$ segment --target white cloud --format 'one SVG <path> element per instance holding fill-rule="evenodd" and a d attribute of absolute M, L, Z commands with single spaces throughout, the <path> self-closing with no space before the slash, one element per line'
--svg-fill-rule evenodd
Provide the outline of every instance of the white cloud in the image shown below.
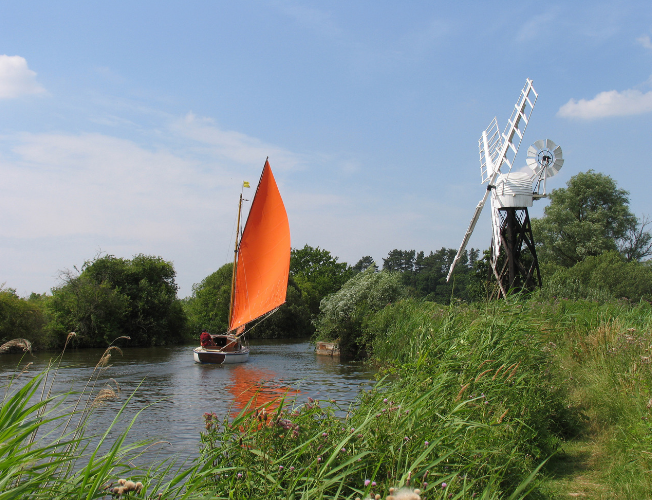
<path fill-rule="evenodd" d="M 22 56 L 14 56 L 0 55 L 0 99 L 16 98 L 24 95 L 44 93 L 45 89 L 36 82 L 36 73 L 28 68 L 27 61 Z"/>
<path fill-rule="evenodd" d="M 219 157 L 230 162 L 249 165 L 263 165 L 266 157 L 269 157 L 271 165 L 278 164 L 286 169 L 300 166 L 304 161 L 300 155 L 291 152 L 281 147 L 269 144 L 258 139 L 239 132 L 224 130 L 215 125 L 211 119 L 197 117 L 191 111 L 183 118 L 172 123 L 171 130 L 177 135 L 203 144 L 209 154 Z"/>
<path fill-rule="evenodd" d="M 644 48 L 652 50 L 652 41 L 649 35 L 644 35 L 636 39 Z"/>
<path fill-rule="evenodd" d="M 598 94 L 595 98 L 589 100 L 581 99 L 579 100 L 571 99 L 559 109 L 557 115 L 561 117 L 590 120 L 614 116 L 621 116 L 634 115 L 652 112 L 652 91 L 644 92 L 634 89 L 631 89 L 620 92 L 615 90 L 602 92 Z"/>

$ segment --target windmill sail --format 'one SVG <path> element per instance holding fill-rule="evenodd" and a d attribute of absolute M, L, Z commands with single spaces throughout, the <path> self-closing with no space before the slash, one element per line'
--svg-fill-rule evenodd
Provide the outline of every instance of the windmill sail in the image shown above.
<path fill-rule="evenodd" d="M 525 131 L 538 96 L 534 89 L 532 80 L 526 78 L 526 83 L 521 92 L 506 126 L 501 136 L 495 117 L 487 129 L 482 133 L 479 144 L 482 183 L 488 183 L 488 190 L 494 189 L 493 185 L 501 171 L 502 164 L 507 164 L 510 172 L 511 170 Z M 447 277 L 447 283 L 449 281 L 456 265 L 464 251 L 486 201 L 488 194 L 487 191 L 477 206 L 461 245 L 449 269 Z M 497 209 L 493 198 L 495 194 L 492 190 L 492 228 L 493 240 L 492 265 L 494 269 L 500 250 L 500 246 L 498 237 L 500 231 L 496 224 L 498 219 Z M 518 141 L 513 137 L 517 135 Z"/>
<path fill-rule="evenodd" d="M 270 312 L 285 303 L 290 261 L 290 232 L 287 214 L 270 166 L 266 161 L 251 207 L 238 249 L 233 305 L 229 326 L 231 331 Z"/>

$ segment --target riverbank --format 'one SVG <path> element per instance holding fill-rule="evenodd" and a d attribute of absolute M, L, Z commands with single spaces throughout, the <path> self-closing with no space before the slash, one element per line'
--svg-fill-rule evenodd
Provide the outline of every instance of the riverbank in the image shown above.
<path fill-rule="evenodd" d="M 353 411 L 322 398 L 297 406 L 288 399 L 268 399 L 260 408 L 245 407 L 236 416 L 214 416 L 208 407 L 204 417 L 203 452 L 197 461 L 166 470 L 177 478 L 170 483 L 158 467 L 140 471 L 126 460 L 138 450 L 125 448 L 128 436 L 114 440 L 116 451 L 98 467 L 91 446 L 66 454 L 56 447 L 47 449 L 47 439 L 37 439 L 28 461 L 51 455 L 55 449 L 63 462 L 74 459 L 78 465 L 87 462 L 80 475 L 62 476 L 59 466 L 26 475 L 25 462 L 16 461 L 12 478 L 5 481 L 4 492 L 20 486 L 24 498 L 55 497 L 64 492 L 90 498 L 122 477 L 141 481 L 144 487 L 137 498 L 198 498 L 207 493 L 219 498 L 367 498 L 371 495 L 387 496 L 391 487 L 419 488 L 425 498 L 552 498 L 584 495 L 590 498 L 647 498 L 652 490 L 647 472 L 652 466 L 646 453 L 649 433 L 650 363 L 652 314 L 649 304 L 603 303 L 558 300 L 551 302 L 525 302 L 443 306 L 419 301 L 402 301 L 382 309 L 367 326 L 368 341 L 376 363 L 385 368 L 385 377 L 371 390 L 362 392 Z M 19 457 L 5 448 L 0 456 Z"/>

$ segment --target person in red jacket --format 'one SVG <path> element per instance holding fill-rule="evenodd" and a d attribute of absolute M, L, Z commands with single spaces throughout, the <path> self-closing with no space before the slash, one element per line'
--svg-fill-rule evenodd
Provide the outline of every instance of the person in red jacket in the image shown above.
<path fill-rule="evenodd" d="M 213 341 L 211 335 L 205 330 L 203 330 L 200 336 L 200 343 L 202 347 L 213 347 L 216 345 Z"/>

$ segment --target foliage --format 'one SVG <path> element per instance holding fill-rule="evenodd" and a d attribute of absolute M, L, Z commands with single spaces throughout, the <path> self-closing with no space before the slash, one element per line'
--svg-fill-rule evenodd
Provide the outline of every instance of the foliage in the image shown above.
<path fill-rule="evenodd" d="M 350 356 L 358 356 L 364 347 L 364 340 L 361 336 L 363 324 L 371 313 L 381 310 L 386 305 L 399 299 L 405 295 L 405 290 L 399 273 L 391 271 L 376 272 L 372 267 L 355 276 L 342 286 L 340 290 L 324 299 L 321 304 L 321 313 L 317 321 L 316 336 L 321 340 L 331 340 L 338 339 L 343 354 Z"/>
<path fill-rule="evenodd" d="M 338 257 L 333 257 L 329 251 L 305 245 L 302 249 L 291 249 L 290 276 L 294 279 L 302 294 L 303 299 L 308 307 L 314 319 L 318 315 L 321 300 L 329 294 L 335 292 L 355 274 L 348 264 L 338 262 Z"/>
<path fill-rule="evenodd" d="M 618 188 L 614 180 L 609 176 L 590 170 L 573 176 L 567 183 L 567 187 L 553 190 L 550 196 L 551 201 L 544 211 L 544 217 L 532 221 L 533 232 L 537 243 L 537 254 L 541 261 L 554 261 L 565 267 L 570 267 L 590 256 L 597 256 L 605 252 L 617 250 L 620 244 L 630 258 L 639 258 L 644 252 L 650 238 L 644 231 L 636 238 L 639 222 L 629 209 L 628 192 Z"/>
<path fill-rule="evenodd" d="M 314 327 L 311 321 L 311 316 L 308 308 L 303 299 L 301 291 L 291 277 L 288 282 L 286 301 L 277 311 L 267 318 L 252 327 L 248 334 L 248 338 L 300 338 L 310 337 L 314 332 Z"/>
<path fill-rule="evenodd" d="M 411 291 L 414 296 L 424 298 L 430 301 L 446 304 L 450 303 L 452 298 L 458 298 L 469 302 L 477 298 L 478 281 L 474 271 L 480 250 L 473 249 L 465 250 L 462 254 L 448 283 L 446 280 L 448 272 L 458 250 L 447 248 L 442 248 L 425 256 L 423 251 L 408 250 L 404 251 L 396 249 L 389 252 L 387 258 L 383 259 L 383 269 L 400 272 L 404 283 Z"/>
<path fill-rule="evenodd" d="M 159 257 L 147 256 L 140 254 L 130 260 L 107 255 L 85 262 L 80 273 L 67 271 L 61 274 L 61 285 L 52 291 L 52 298 L 47 303 L 48 311 L 52 319 L 48 326 L 61 346 L 69 331 L 77 332 L 76 344 L 82 346 L 106 346 L 112 338 L 122 335 L 131 337 L 131 345 L 142 346 L 176 343 L 183 341 L 186 324 L 186 317 L 181 304 L 176 295 L 175 271 L 172 264 Z"/>
<path fill-rule="evenodd" d="M 198 335 L 201 330 L 206 330 L 215 334 L 227 331 L 230 302 L 233 264 L 227 263 L 192 287 L 192 296 L 184 302 L 185 309 L 189 319 L 189 328 L 193 333 Z"/>
<path fill-rule="evenodd" d="M 29 339 L 32 343 L 33 348 L 40 349 L 49 347 L 49 340 L 45 335 L 46 318 L 41 296 L 34 294 L 28 299 L 20 298 L 12 288 L 0 288 L 0 344 L 4 343 L 15 337 Z"/>
<path fill-rule="evenodd" d="M 351 268 L 357 272 L 363 272 L 370 267 L 374 267 L 377 271 L 377 266 L 372 256 L 364 256 Z"/>
<path fill-rule="evenodd" d="M 551 299 L 557 297 L 561 297 L 569 299 L 590 299 L 603 301 L 620 298 L 625 298 L 637 302 L 643 299 L 652 301 L 652 268 L 646 264 L 635 261 L 627 262 L 618 252 L 612 251 L 598 256 L 591 256 L 570 268 L 560 268 L 546 280 L 540 294 L 542 298 Z"/>

